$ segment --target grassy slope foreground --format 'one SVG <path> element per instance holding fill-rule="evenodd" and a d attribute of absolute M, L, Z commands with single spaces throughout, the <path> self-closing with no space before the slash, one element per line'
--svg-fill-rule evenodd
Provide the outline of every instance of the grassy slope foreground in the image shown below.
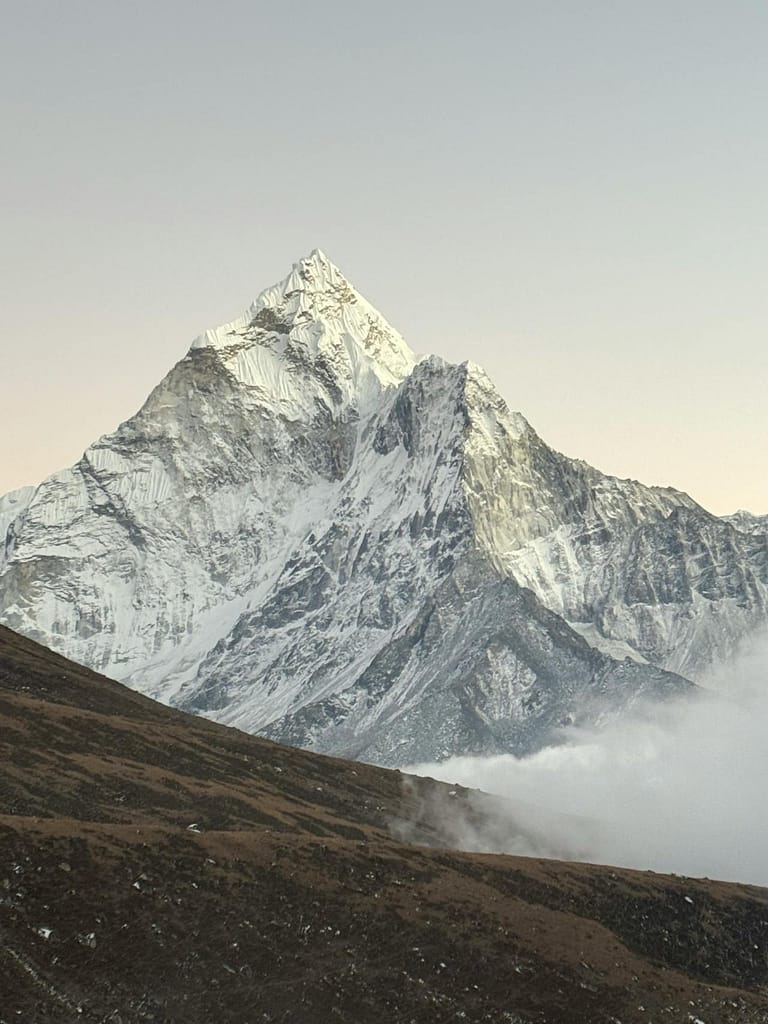
<path fill-rule="evenodd" d="M 543 860 L 450 852 L 439 848 L 444 824 L 429 808 L 443 806 L 448 788 L 426 780 L 411 782 L 397 772 L 307 754 L 170 710 L 0 628 L 0 1021 L 180 1022 L 264 1022 L 378 1024 L 470 1022 L 624 1024 L 642 1021 L 768 1022 L 768 891 L 753 887 Z M 429 846 L 408 845 L 392 838 L 402 820 Z M 463 791 L 451 798 L 457 814 L 472 814 Z"/>

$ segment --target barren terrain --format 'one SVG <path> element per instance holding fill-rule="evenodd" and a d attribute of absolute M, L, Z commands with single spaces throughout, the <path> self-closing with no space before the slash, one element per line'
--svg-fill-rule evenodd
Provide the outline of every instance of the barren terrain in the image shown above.
<path fill-rule="evenodd" d="M 638 1022 L 768 1022 L 768 891 L 754 887 L 555 861 L 462 853 L 440 848 L 447 834 L 435 810 L 450 800 L 456 814 L 474 814 L 464 791 L 390 771 L 288 748 L 167 709 L 0 627 L 0 1022 L 75 1021 L 175 1024 L 338 1021 L 353 1024 L 488 1022 L 512 1024 L 634 1024 Z M 421 845 L 398 841 L 404 824 Z"/>

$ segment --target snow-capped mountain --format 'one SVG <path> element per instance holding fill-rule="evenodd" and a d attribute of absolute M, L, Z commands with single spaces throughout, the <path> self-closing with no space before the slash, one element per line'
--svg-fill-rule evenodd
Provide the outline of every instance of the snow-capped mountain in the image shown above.
<path fill-rule="evenodd" d="M 715 663 L 768 619 L 768 535 L 763 525 L 713 517 L 682 493 L 608 477 L 547 447 L 521 415 L 511 411 L 484 373 L 470 362 L 456 367 L 432 356 L 418 361 L 400 336 L 319 251 L 314 251 L 281 283 L 263 292 L 242 318 L 199 337 L 133 418 L 91 446 L 73 468 L 0 500 L 0 621 L 169 703 L 292 743 L 391 764 L 431 760 L 466 751 L 534 750 L 565 722 L 588 721 L 645 695 L 676 692 Z"/>

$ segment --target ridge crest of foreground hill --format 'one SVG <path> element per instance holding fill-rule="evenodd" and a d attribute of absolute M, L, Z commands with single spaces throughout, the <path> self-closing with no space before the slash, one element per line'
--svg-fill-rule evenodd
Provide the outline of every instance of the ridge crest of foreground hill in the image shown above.
<path fill-rule="evenodd" d="M 757 517 L 716 518 L 680 492 L 611 477 L 551 449 L 472 362 L 453 366 L 434 356 L 417 361 L 404 340 L 318 249 L 276 285 L 263 291 L 242 318 L 201 336 L 132 418 L 88 448 L 77 464 L 32 488 L 0 498 L 0 620 L 7 625 L 167 703 L 308 748 L 395 766 L 473 753 L 529 752 L 554 741 L 565 724 L 588 725 L 639 700 L 683 692 L 768 622 L 768 525 Z"/>
<path fill-rule="evenodd" d="M 466 790 L 277 745 L 164 707 L 0 627 L 0 754 L 4 768 L 0 812 L 0 1014 L 3 1020 L 137 1024 L 149 1021 L 191 1024 L 338 1020 L 345 1024 L 462 1019 L 470 1024 L 629 1024 L 697 1019 L 712 1024 L 756 1024 L 768 1020 L 768 891 L 754 887 L 579 864 L 446 851 L 446 827 L 478 825 L 483 814 L 509 814 L 499 802 L 488 805 Z M 431 846 L 409 845 L 393 837 L 406 832 Z"/>

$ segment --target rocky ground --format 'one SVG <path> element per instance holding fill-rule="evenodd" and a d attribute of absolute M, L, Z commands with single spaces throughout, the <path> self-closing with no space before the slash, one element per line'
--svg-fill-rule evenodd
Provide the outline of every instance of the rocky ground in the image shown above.
<path fill-rule="evenodd" d="M 382 1024 L 488 1022 L 495 1024 L 626 1024 L 665 1022 L 768 1022 L 768 891 L 747 886 L 545 860 L 463 853 L 441 848 L 449 833 L 443 808 L 471 818 L 477 806 L 464 791 L 390 771 L 293 750 L 165 708 L 0 628 L 0 1023 L 50 1021 L 186 1024 L 252 1022 Z"/>

